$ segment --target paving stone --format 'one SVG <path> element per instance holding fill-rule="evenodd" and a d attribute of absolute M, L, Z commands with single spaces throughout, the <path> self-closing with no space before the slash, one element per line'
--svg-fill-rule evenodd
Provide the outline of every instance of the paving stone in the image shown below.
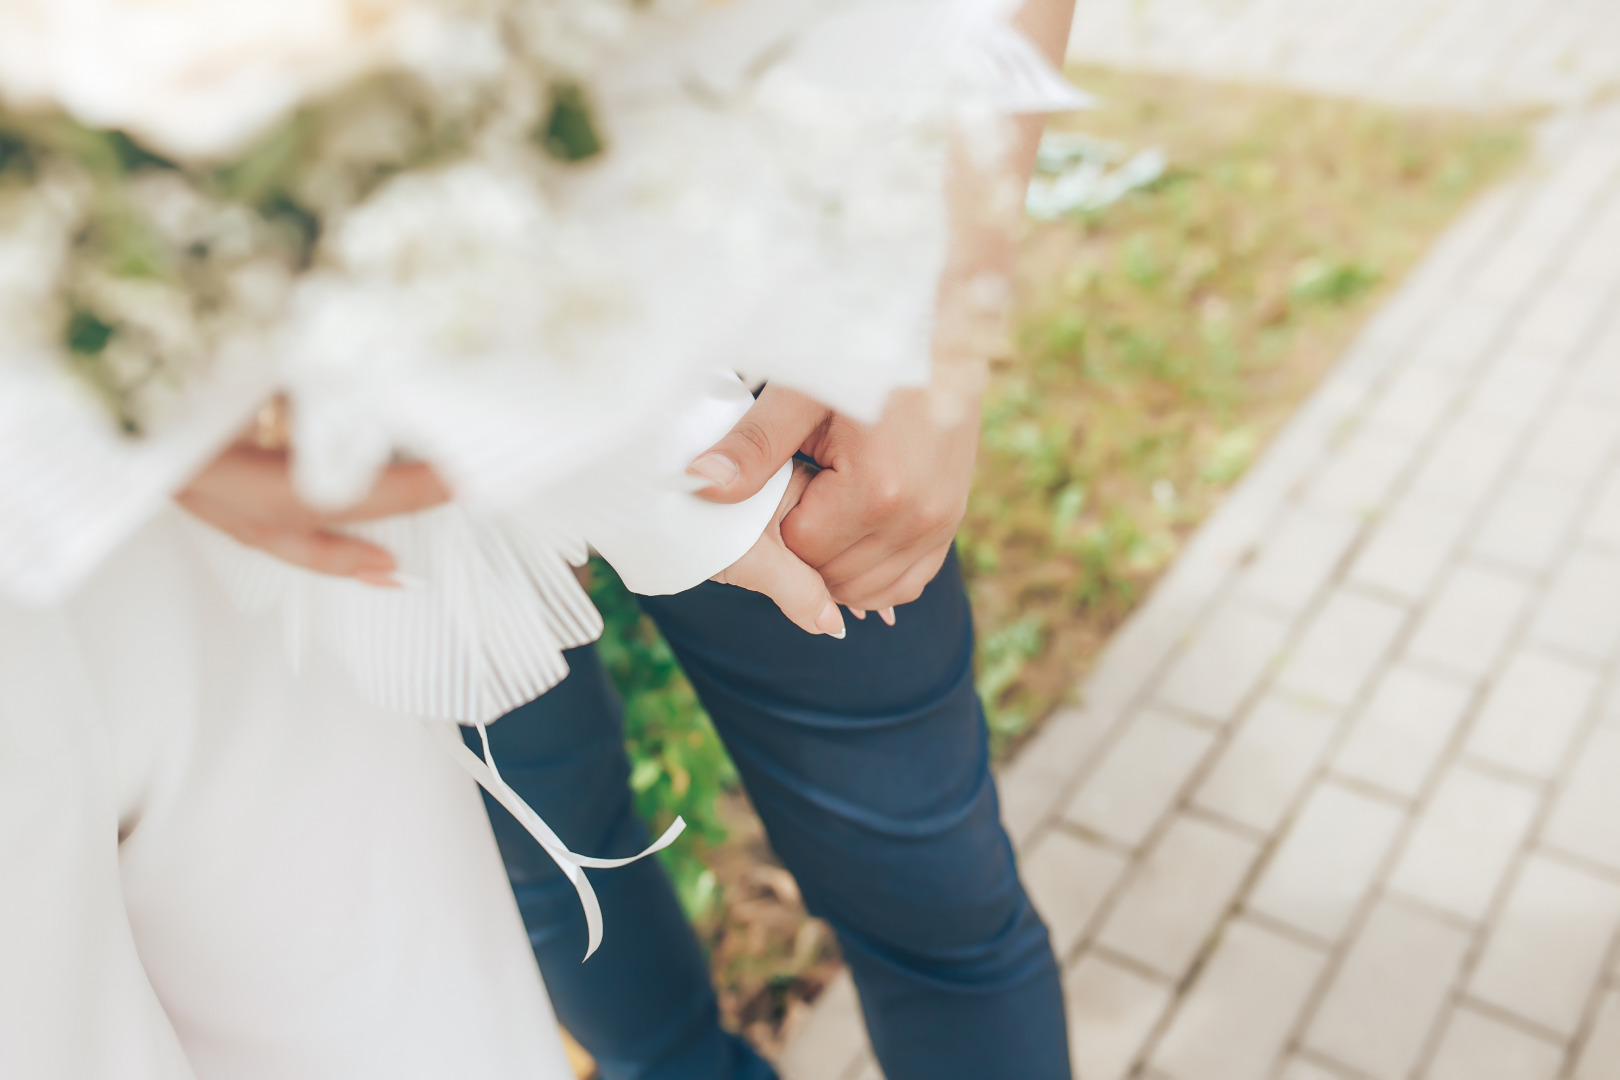
<path fill-rule="evenodd" d="M 1171 980 L 1181 979 L 1230 905 L 1259 852 L 1257 843 L 1198 819 L 1182 816 L 1174 821 L 1145 859 L 1137 865 L 1097 939 L 1099 944 L 1131 958 Z"/>
<path fill-rule="evenodd" d="M 1620 273 L 1620 259 L 1616 259 L 1616 251 L 1620 249 L 1620 202 L 1611 195 L 1603 209 L 1590 215 L 1582 236 L 1572 252 L 1568 254 L 1561 271 L 1561 282 L 1584 283 L 1599 287 L 1612 287 Z"/>
<path fill-rule="evenodd" d="M 852 979 L 846 970 L 837 975 L 819 997 L 805 1024 L 789 1043 L 776 1066 L 783 1080 L 828 1080 L 845 1077 L 868 1047 L 866 1030 Z"/>
<path fill-rule="evenodd" d="M 1282 1073 L 1281 1080 L 1343 1080 L 1340 1074 L 1328 1071 L 1325 1067 L 1304 1059 L 1296 1057 L 1289 1060 Z"/>
<path fill-rule="evenodd" d="M 1606 148 L 1586 142 L 1542 163 L 1547 172 L 1531 196 L 1510 233 L 1470 284 L 1470 291 L 1481 298 L 1497 301 L 1505 312 L 1556 274 L 1560 261 L 1583 218 L 1589 213 L 1591 200 L 1612 170 L 1612 162 Z"/>
<path fill-rule="evenodd" d="M 1561 357 L 1568 357 L 1584 342 L 1600 316 L 1605 312 L 1609 289 L 1607 281 L 1577 284 L 1564 278 L 1544 292 L 1519 321 L 1515 335 L 1515 341 L 1534 345 L 1554 352 Z"/>
<path fill-rule="evenodd" d="M 1428 780 L 1459 726 L 1472 693 L 1468 686 L 1448 678 L 1399 665 L 1386 673 L 1367 705 L 1354 722 L 1332 765 L 1335 772 L 1380 788 L 1407 799 L 1415 799 Z"/>
<path fill-rule="evenodd" d="M 1602 1003 L 1593 1029 L 1582 1050 L 1572 1080 L 1613 1080 L 1620 1075 L 1620 990 L 1611 989 L 1604 993 Z"/>
<path fill-rule="evenodd" d="M 1221 722 L 1230 718 L 1279 656 L 1288 628 L 1286 619 L 1246 606 L 1229 603 L 1195 634 L 1158 689 L 1159 701 Z"/>
<path fill-rule="evenodd" d="M 1531 823 L 1539 801 L 1534 791 L 1463 766 L 1453 766 L 1444 777 L 1419 820 L 1390 879 L 1391 888 L 1472 922 L 1482 919 Z"/>
<path fill-rule="evenodd" d="M 1293 700 L 1275 695 L 1263 699 L 1235 734 L 1195 794 L 1195 804 L 1255 830 L 1270 832 L 1281 822 L 1287 810 L 1315 772 L 1338 724 L 1333 716 Z"/>
<path fill-rule="evenodd" d="M 1578 362 L 1569 391 L 1570 396 L 1589 401 L 1601 401 L 1608 404 L 1620 403 L 1620 318 L 1611 317 L 1611 327 L 1607 334 L 1587 355 L 1583 362 Z"/>
<path fill-rule="evenodd" d="M 1390 805 L 1330 782 L 1319 785 L 1310 795 L 1277 848 L 1247 902 L 1248 908 L 1329 943 L 1339 940 L 1354 913 L 1368 893 L 1405 820 L 1405 814 Z"/>
<path fill-rule="evenodd" d="M 1490 693 L 1465 746 L 1471 755 L 1501 767 L 1547 781 L 1553 777 L 1591 706 L 1597 689 L 1597 677 L 1590 669 L 1546 654 L 1524 650 L 1512 656 Z"/>
<path fill-rule="evenodd" d="M 1539 855 L 1530 856 L 1513 885 L 1468 988 L 1471 995 L 1567 1037 L 1574 1036 L 1620 923 L 1620 885 Z"/>
<path fill-rule="evenodd" d="M 1047 924 L 1058 956 L 1066 955 L 1078 941 L 1100 906 L 1123 874 L 1127 861 L 1123 855 L 1056 829 L 1048 831 L 1020 860 L 1020 872 L 1033 902 Z"/>
<path fill-rule="evenodd" d="M 1189 778 L 1208 753 L 1216 738 L 1212 732 L 1151 708 L 1134 719 L 1104 756 L 1073 798 L 1064 815 L 1068 820 L 1132 848 L 1139 845 L 1172 807 Z"/>
<path fill-rule="evenodd" d="M 1060 799 L 1117 721 L 1117 713 L 1100 703 L 1087 702 L 1086 706 L 1061 708 L 1052 714 L 1010 765 L 998 771 L 997 782 L 1004 825 L 1017 844 L 1029 840 L 1047 818 L 1061 809 Z"/>
<path fill-rule="evenodd" d="M 1513 454 L 1513 441 L 1503 438 L 1501 421 L 1487 413 L 1469 411 L 1449 428 L 1418 468 L 1411 486 L 1411 496 L 1426 502 L 1450 507 L 1463 512 L 1473 511 L 1499 484 L 1500 477 Z"/>
<path fill-rule="evenodd" d="M 1620 470 L 1612 470 L 1601 494 L 1591 509 L 1585 528 L 1585 536 L 1588 543 L 1605 547 L 1610 555 L 1620 554 Z"/>
<path fill-rule="evenodd" d="M 1532 641 L 1556 647 L 1598 663 L 1607 662 L 1620 644 L 1620 561 L 1582 550 L 1574 554 L 1562 567 L 1535 614 L 1529 633 Z"/>
<path fill-rule="evenodd" d="M 1370 0 L 1350 6 L 1323 0 L 1224 2 L 1220 0 L 1095 0 L 1078 8 L 1070 58 L 1227 79 L 1258 80 L 1390 102 L 1470 108 L 1581 102 L 1606 83 L 1615 63 L 1603 6 L 1576 0 L 1542 0 L 1532 5 L 1477 0 L 1466 5 Z"/>
<path fill-rule="evenodd" d="M 1441 591 L 1421 621 L 1406 651 L 1410 657 L 1440 665 L 1467 676 L 1482 677 L 1493 671 L 1504 648 L 1531 597 L 1530 587 L 1521 581 L 1467 565 L 1457 567 L 1441 587 Z"/>
<path fill-rule="evenodd" d="M 1075 1075 L 1090 1080 L 1124 1080 L 1173 998 L 1172 988 L 1094 954 L 1086 954 L 1064 978 L 1069 1023 L 1072 1065 Z"/>
<path fill-rule="evenodd" d="M 1577 399 L 1565 403 L 1553 412 L 1523 459 L 1524 468 L 1529 472 L 1560 478 L 1575 488 L 1586 485 L 1606 463 L 1620 433 L 1620 418 L 1613 407 L 1603 403 Z"/>
<path fill-rule="evenodd" d="M 1278 530 L 1267 540 L 1258 557 L 1245 575 L 1239 587 L 1244 596 L 1289 614 L 1296 613 L 1307 605 L 1329 579 L 1360 531 L 1360 519 L 1339 514 L 1327 514 L 1304 506 L 1293 510 Z"/>
<path fill-rule="evenodd" d="M 1560 1048 L 1465 1007 L 1454 1011 L 1425 1080 L 1554 1080 L 1562 1064 L 1563 1054 Z"/>
<path fill-rule="evenodd" d="M 1565 540 L 1582 505 L 1581 490 L 1558 477 L 1539 473 L 1524 473 L 1496 500 L 1472 541 L 1471 552 L 1488 560 L 1527 574 L 1539 575 L 1551 567 Z"/>
<path fill-rule="evenodd" d="M 1321 473 L 1312 480 L 1302 496 L 1308 504 L 1324 511 L 1352 515 L 1367 515 L 1375 513 L 1384 506 L 1394 485 L 1412 458 L 1415 447 L 1409 441 L 1369 428 L 1358 433 L 1334 454 Z"/>
<path fill-rule="evenodd" d="M 1221 939 L 1203 972 L 1181 1005 L 1152 1058 L 1153 1066 L 1174 1080 L 1264 1080 L 1276 1065 L 1307 996 L 1326 963 L 1325 955 L 1246 921 L 1236 920 L 1224 928 Z"/>
<path fill-rule="evenodd" d="M 1543 841 L 1556 848 L 1593 861 L 1615 871 L 1620 871 L 1620 729 L 1607 725 L 1594 728 L 1579 755 L 1573 772 L 1556 796 L 1551 813 L 1542 834 Z"/>
<path fill-rule="evenodd" d="M 1405 499 L 1378 525 L 1347 576 L 1354 583 L 1384 591 L 1414 602 L 1426 596 L 1440 576 L 1459 541 L 1468 519 L 1463 512 L 1417 499 Z"/>
<path fill-rule="evenodd" d="M 1383 900 L 1376 905 L 1345 956 L 1307 1030 L 1304 1043 L 1312 1049 L 1378 1080 L 1403 1080 L 1411 1073 L 1460 973 L 1471 935 L 1438 917 Z"/>
<path fill-rule="evenodd" d="M 1480 291 L 1490 291 L 1474 283 L 1467 294 L 1450 297 L 1428 335 L 1413 352 L 1413 366 L 1423 366 L 1458 374 L 1474 373 L 1487 360 L 1498 343 L 1507 320 L 1508 308 L 1495 297 L 1481 298 Z M 1491 260 L 1493 264 L 1513 262 L 1499 254 Z M 1487 266 L 1482 273 L 1489 276 L 1492 267 Z"/>
<path fill-rule="evenodd" d="M 1560 357 L 1549 356 L 1545 349 L 1510 345 L 1502 357 L 1474 388 L 1469 404 L 1469 411 L 1501 421 L 1505 433 L 1517 435 L 1539 414 L 1566 368 Z"/>
<path fill-rule="evenodd" d="M 1276 681 L 1281 686 L 1328 709 L 1348 707 L 1358 696 L 1376 666 L 1384 659 L 1407 617 L 1405 608 L 1342 588 L 1333 594 L 1306 630 L 1297 648 L 1289 652 Z"/>
<path fill-rule="evenodd" d="M 850 1080 L 884 1080 L 882 1072 L 875 1060 L 869 1054 L 860 1061 L 850 1075 Z"/>
<path fill-rule="evenodd" d="M 1457 374 L 1429 367 L 1412 366 L 1400 372 L 1380 396 L 1376 404 L 1366 418 L 1366 423 L 1370 426 L 1414 439 L 1421 439 L 1427 436 L 1456 400 L 1463 384 Z"/>

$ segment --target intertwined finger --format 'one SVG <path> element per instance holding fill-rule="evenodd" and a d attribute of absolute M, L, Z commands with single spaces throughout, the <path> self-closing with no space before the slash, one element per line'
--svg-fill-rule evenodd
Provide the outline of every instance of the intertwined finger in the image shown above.
<path fill-rule="evenodd" d="M 815 430 L 829 420 L 829 411 L 813 399 L 798 392 L 768 385 L 750 409 L 719 442 L 692 462 L 687 471 L 711 484 L 698 493 L 704 498 L 721 503 L 737 503 L 756 494 L 800 448 Z"/>

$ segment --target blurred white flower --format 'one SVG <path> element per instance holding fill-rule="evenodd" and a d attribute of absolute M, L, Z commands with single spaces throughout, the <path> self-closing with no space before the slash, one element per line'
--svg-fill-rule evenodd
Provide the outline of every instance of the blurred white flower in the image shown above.
<path fill-rule="evenodd" d="M 0 0 L 0 97 L 16 109 L 60 107 L 88 126 L 123 130 L 161 152 L 188 159 L 222 158 L 236 151 L 300 103 L 393 60 L 422 39 L 421 20 L 431 17 L 423 0 Z"/>
<path fill-rule="evenodd" d="M 726 365 L 716 350 L 733 319 L 739 284 L 729 272 L 734 265 L 703 246 L 722 242 L 708 214 L 684 229 L 661 184 L 648 181 L 640 154 L 623 154 L 592 171 L 556 174 L 541 161 L 475 159 L 397 176 L 357 207 L 335 218 L 323 238 L 314 269 L 300 278 L 277 345 L 281 380 L 293 401 L 300 490 L 311 502 L 339 506 L 364 491 L 374 471 L 396 450 L 435 461 L 463 497 L 494 499 L 554 482 L 641 433 L 649 419 L 668 414 L 699 375 Z"/>
<path fill-rule="evenodd" d="M 50 178 L 25 191 L 0 193 L 0 365 L 25 356 L 49 356 L 57 344 L 62 307 L 59 290 L 71 240 L 83 217 L 85 194 L 69 181 Z"/>

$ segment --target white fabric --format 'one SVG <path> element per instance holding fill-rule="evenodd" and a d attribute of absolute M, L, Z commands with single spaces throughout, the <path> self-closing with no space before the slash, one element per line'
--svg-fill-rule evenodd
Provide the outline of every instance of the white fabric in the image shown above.
<path fill-rule="evenodd" d="M 492 508 L 461 503 L 350 529 L 388 548 L 400 562 L 405 589 L 387 590 L 300 570 L 199 524 L 202 545 L 237 604 L 247 611 L 278 610 L 295 664 L 313 647 L 341 658 L 368 700 L 399 711 L 471 724 L 492 721 L 543 693 L 567 674 L 562 650 L 595 641 L 602 622 L 568 565 L 583 563 L 589 546 L 598 549 L 636 593 L 667 594 L 690 589 L 736 561 L 756 542 L 779 504 L 789 478 L 787 466 L 754 497 L 734 505 L 713 504 L 693 496 L 685 465 L 728 431 L 754 400 L 735 374 L 714 374 L 695 389 L 681 408 L 593 468 L 543 490 L 516 507 Z"/>
<path fill-rule="evenodd" d="M 0 1076 L 22 1080 L 445 1080 L 564 1080 L 572 1076 L 474 785 L 434 740 L 459 738 L 452 724 L 429 728 L 360 701 L 347 672 L 316 654 L 296 677 L 284 662 L 275 621 L 238 613 L 213 579 L 174 512 L 169 510 L 122 548 L 66 606 L 33 612 L 0 601 Z"/>

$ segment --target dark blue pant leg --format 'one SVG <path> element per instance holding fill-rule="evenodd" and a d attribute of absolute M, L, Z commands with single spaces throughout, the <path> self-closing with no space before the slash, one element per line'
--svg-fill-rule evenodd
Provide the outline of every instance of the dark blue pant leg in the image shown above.
<path fill-rule="evenodd" d="M 496 837 L 533 946 L 560 1019 L 598 1061 L 604 1080 L 774 1080 L 774 1073 L 741 1040 L 722 1032 L 706 962 L 661 865 L 652 857 L 620 870 L 589 872 L 604 912 L 604 943 L 588 963 L 581 963 L 586 945 L 585 922 L 574 890 L 548 857 L 507 812 L 486 796 Z M 593 649 L 569 652 L 571 674 L 559 687 L 487 728 L 493 753 L 503 776 L 575 852 L 604 857 L 631 855 L 648 843 L 645 827 L 633 812 L 623 738 L 621 706 Z M 469 747 L 480 751 L 476 730 L 464 732 Z"/>
<path fill-rule="evenodd" d="M 850 619 L 847 640 L 808 636 L 786 621 L 767 598 L 728 586 L 708 584 L 678 596 L 643 599 L 697 689 L 732 754 L 777 853 L 796 876 L 810 909 L 834 926 L 857 984 L 875 1051 L 889 1080 L 1069 1080 L 1070 1067 L 1059 973 L 1044 927 L 1020 884 L 1009 839 L 1001 827 L 982 714 L 973 686 L 971 613 L 954 556 L 919 601 L 900 609 L 898 627 Z"/>

